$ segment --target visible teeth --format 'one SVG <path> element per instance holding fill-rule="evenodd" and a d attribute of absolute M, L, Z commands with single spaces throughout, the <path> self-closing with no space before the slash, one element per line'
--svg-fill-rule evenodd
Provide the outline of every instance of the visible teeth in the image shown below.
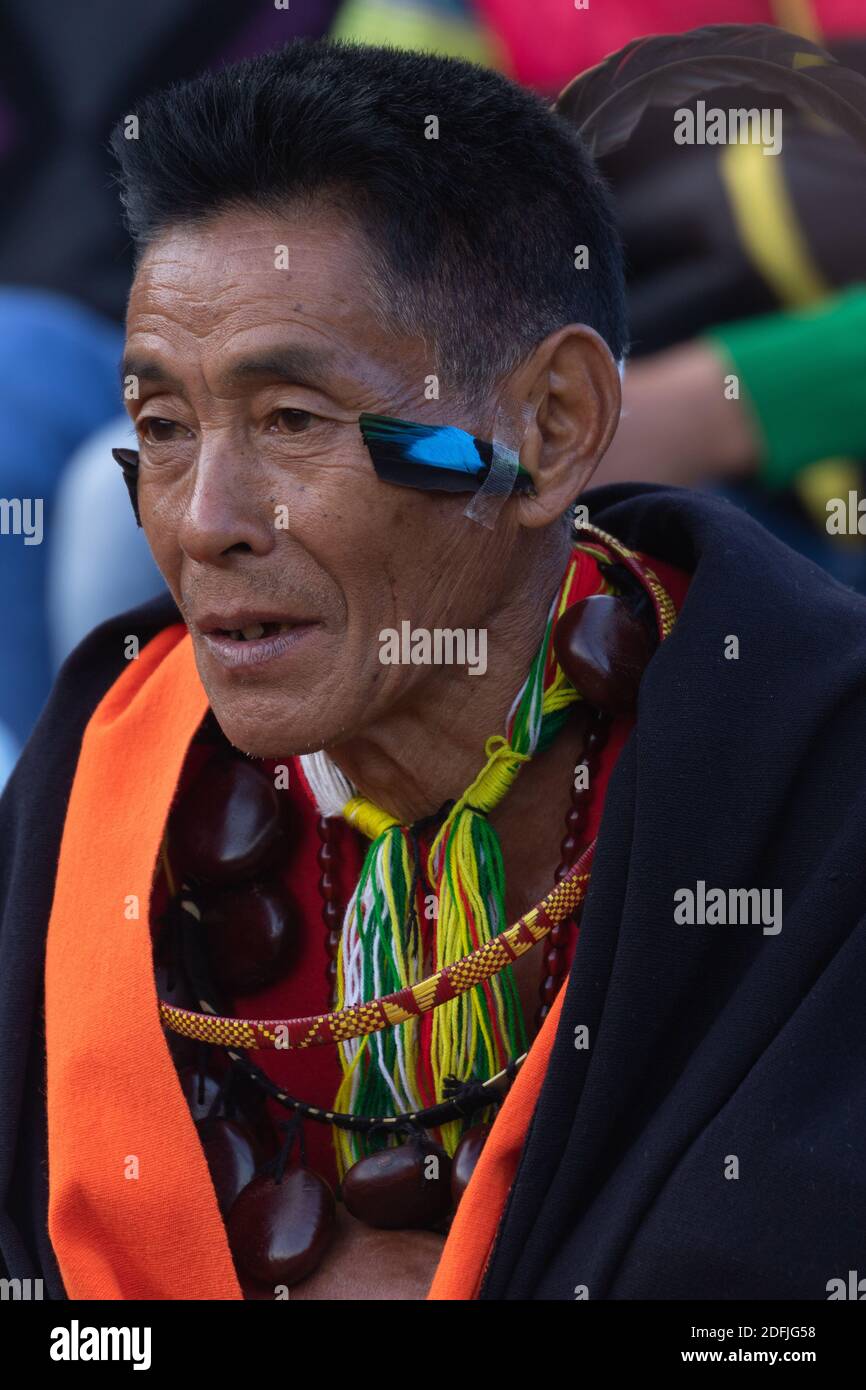
<path fill-rule="evenodd" d="M 248 626 L 242 629 L 226 630 L 229 637 L 236 641 L 255 640 L 267 634 L 272 635 L 289 631 L 292 627 L 292 623 L 282 623 L 278 624 L 270 622 L 265 624 L 257 623 Z"/>

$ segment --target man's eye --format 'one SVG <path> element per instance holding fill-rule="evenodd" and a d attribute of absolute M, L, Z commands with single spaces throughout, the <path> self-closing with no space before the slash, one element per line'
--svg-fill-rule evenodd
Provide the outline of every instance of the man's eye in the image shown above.
<path fill-rule="evenodd" d="M 183 426 L 174 421 L 159 417 L 145 417 L 138 422 L 138 430 L 141 437 L 145 442 L 156 444 L 171 442 L 188 433 Z"/>
<path fill-rule="evenodd" d="M 299 433 L 308 429 L 316 417 L 310 412 L 298 409 L 288 408 L 282 408 L 275 413 L 273 427 L 279 433 Z"/>

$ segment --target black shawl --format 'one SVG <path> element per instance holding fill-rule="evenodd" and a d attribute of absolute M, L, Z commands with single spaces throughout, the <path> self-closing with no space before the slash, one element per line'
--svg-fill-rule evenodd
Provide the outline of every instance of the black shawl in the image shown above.
<path fill-rule="evenodd" d="M 636 724 L 609 785 L 589 896 L 549 1067 L 482 1291 L 483 1299 L 827 1299 L 829 1282 L 863 1267 L 866 1206 L 866 854 L 866 599 L 838 585 L 727 502 L 686 491 L 628 485 L 600 489 L 586 496 L 593 521 L 634 547 L 694 574 L 675 633 L 658 650 L 644 678 Z M 69 659 L 0 805 L 0 1057 L 0 1249 L 10 1277 L 42 1277 L 49 1297 L 65 1296 L 48 1237 L 42 993 L 44 946 L 63 819 L 83 729 L 103 693 L 124 667 L 124 637 L 134 631 L 143 642 L 178 616 L 167 598 L 98 628 Z M 760 925 L 680 925 L 674 919 L 676 891 L 709 888 L 782 890 L 782 931 L 766 934 Z M 588 1048 L 574 1046 L 579 1027 L 588 1029 Z"/>

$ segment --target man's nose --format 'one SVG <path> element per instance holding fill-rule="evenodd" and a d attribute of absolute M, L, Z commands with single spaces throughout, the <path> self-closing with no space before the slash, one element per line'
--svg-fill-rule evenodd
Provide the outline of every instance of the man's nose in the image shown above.
<path fill-rule="evenodd" d="M 202 445 L 196 464 L 194 477 L 178 530 L 178 540 L 185 553 L 194 561 L 214 563 L 231 552 L 263 555 L 268 553 L 275 543 L 274 509 L 265 496 L 262 481 L 256 475 L 256 464 L 247 449 L 223 445 Z"/>

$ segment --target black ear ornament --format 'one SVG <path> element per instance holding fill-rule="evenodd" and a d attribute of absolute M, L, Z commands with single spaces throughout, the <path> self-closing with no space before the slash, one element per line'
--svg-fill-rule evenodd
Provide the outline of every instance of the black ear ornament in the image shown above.
<path fill-rule="evenodd" d="M 125 448 L 113 448 L 111 452 L 114 459 L 121 468 L 127 488 L 135 517 L 137 526 L 141 527 L 141 522 L 138 506 L 137 491 L 139 463 L 139 454 L 137 450 Z"/>

